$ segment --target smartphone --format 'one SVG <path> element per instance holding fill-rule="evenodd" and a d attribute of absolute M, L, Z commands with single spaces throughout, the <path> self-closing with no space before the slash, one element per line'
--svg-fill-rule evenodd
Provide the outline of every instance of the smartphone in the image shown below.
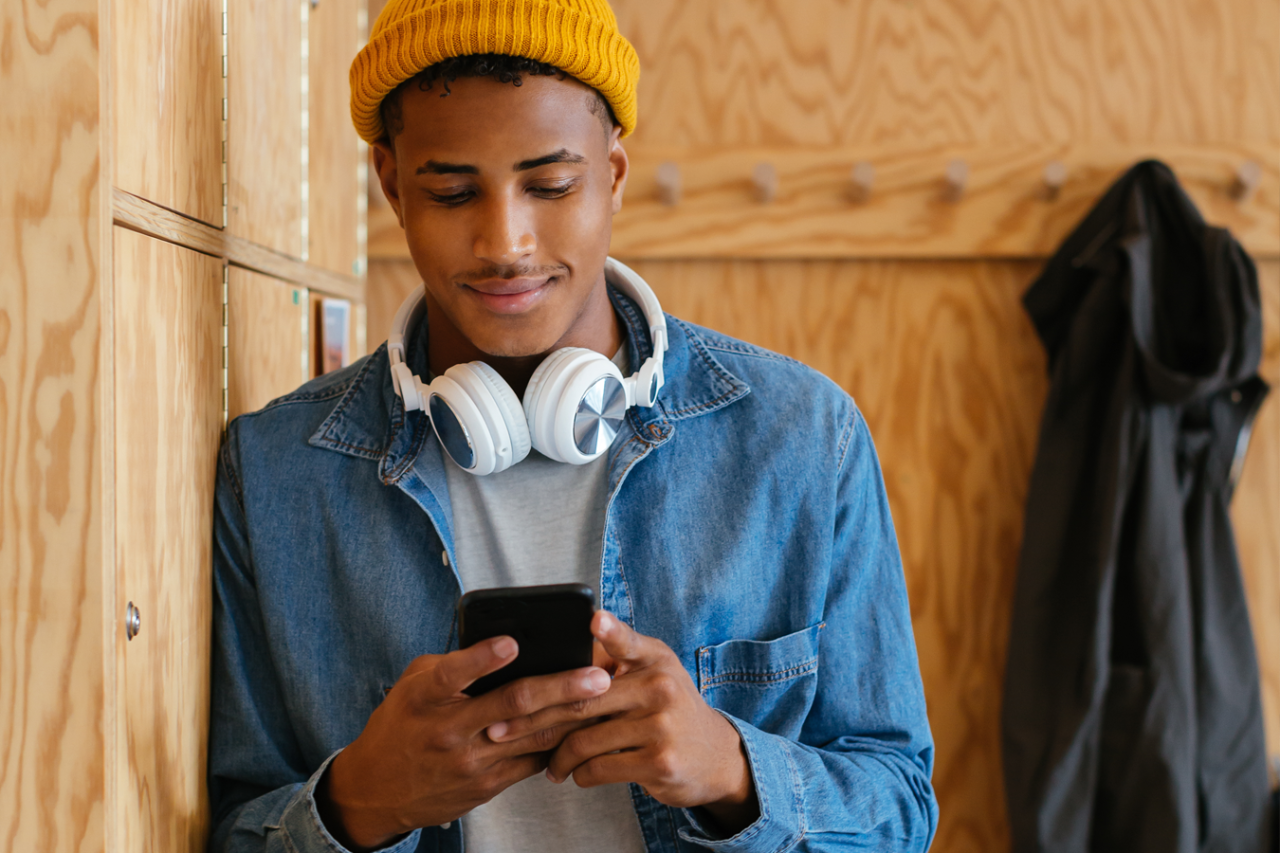
<path fill-rule="evenodd" d="M 463 595 L 458 604 L 459 641 L 462 649 L 493 637 L 506 635 L 514 638 L 519 646 L 517 657 L 503 668 L 479 679 L 464 690 L 468 695 L 477 696 L 519 678 L 549 674 L 590 666 L 593 658 L 593 638 L 589 627 L 595 609 L 593 589 L 583 584 L 555 584 L 549 585 L 472 590 Z"/>

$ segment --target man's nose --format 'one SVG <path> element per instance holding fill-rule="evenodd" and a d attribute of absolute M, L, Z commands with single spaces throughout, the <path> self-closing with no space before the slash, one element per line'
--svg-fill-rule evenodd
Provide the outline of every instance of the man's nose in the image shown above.
<path fill-rule="evenodd" d="M 519 205 L 506 198 L 492 199 L 483 214 L 480 226 L 472 250 L 478 259 L 502 266 L 514 264 L 534 253 L 536 249 L 536 239 L 527 217 L 522 215 Z"/>

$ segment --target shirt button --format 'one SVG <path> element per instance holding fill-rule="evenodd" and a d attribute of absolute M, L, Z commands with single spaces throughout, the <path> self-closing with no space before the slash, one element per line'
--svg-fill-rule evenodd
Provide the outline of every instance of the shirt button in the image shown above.
<path fill-rule="evenodd" d="M 449 566 L 449 559 L 448 555 L 447 550 L 442 550 L 442 561 L 444 566 Z"/>
<path fill-rule="evenodd" d="M 440 828 L 444 830 L 448 830 L 451 826 L 451 822 L 446 822 L 442 824 L 441 823 Z"/>

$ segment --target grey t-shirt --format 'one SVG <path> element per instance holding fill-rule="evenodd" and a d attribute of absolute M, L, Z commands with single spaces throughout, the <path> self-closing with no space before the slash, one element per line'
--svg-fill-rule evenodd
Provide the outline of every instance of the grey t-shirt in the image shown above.
<path fill-rule="evenodd" d="M 452 510 L 457 569 L 465 591 L 482 588 L 576 582 L 591 586 L 599 597 L 601 552 L 607 500 L 607 453 L 582 467 L 555 462 L 533 450 L 525 460 L 500 473 L 484 477 L 472 476 L 448 461 L 445 466 Z M 570 779 L 556 786 L 540 774 L 518 783 L 462 818 L 464 845 L 474 853 L 582 853 L 592 852 L 643 853 L 645 848 L 626 784 L 580 789 Z M 625 347 L 613 359 L 626 374 Z"/>

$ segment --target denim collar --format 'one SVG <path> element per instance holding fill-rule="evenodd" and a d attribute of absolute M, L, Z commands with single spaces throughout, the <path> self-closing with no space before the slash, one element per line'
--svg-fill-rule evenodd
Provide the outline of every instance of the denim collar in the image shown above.
<path fill-rule="evenodd" d="M 436 442 L 428 417 L 421 411 L 406 412 L 392 384 L 385 342 L 365 360 L 330 414 L 310 438 L 309 445 L 379 462 L 379 474 L 384 483 L 393 484 L 410 469 L 428 441 Z M 730 404 L 750 393 L 747 384 L 732 373 L 715 357 L 697 328 L 667 315 L 669 345 L 664 360 L 665 384 L 654 407 L 629 409 L 627 421 L 641 441 L 657 446 L 670 438 L 676 421 L 706 414 Z M 607 288 L 615 311 L 623 322 L 629 359 L 633 369 L 652 354 L 652 342 L 640 307 L 614 287 Z M 406 348 L 409 365 L 421 376 L 427 376 L 427 327 L 424 321 L 411 334 Z"/>

